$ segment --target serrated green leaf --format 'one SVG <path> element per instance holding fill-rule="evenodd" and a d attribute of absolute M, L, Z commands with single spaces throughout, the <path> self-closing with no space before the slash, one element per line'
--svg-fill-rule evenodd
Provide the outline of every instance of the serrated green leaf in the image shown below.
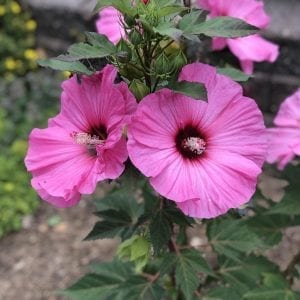
<path fill-rule="evenodd" d="M 118 236 L 126 237 L 131 231 L 133 225 L 133 221 L 126 211 L 116 210 L 111 209 L 105 211 L 97 212 L 97 215 L 104 220 L 97 222 L 91 232 L 87 236 L 84 240 L 92 240 L 108 238 L 112 238 Z"/>
<path fill-rule="evenodd" d="M 177 261 L 177 257 L 176 257 L 175 253 L 166 253 L 162 258 L 161 262 L 159 267 L 160 275 L 163 276 L 166 274 L 169 274 L 175 266 Z"/>
<path fill-rule="evenodd" d="M 299 194 L 299 190 L 295 189 L 294 191 L 293 187 L 290 187 L 286 192 L 283 199 L 277 204 L 268 211 L 267 210 L 266 215 L 278 214 L 287 215 L 300 215 Z"/>
<path fill-rule="evenodd" d="M 180 29 L 185 33 L 189 33 L 193 31 L 193 27 L 196 25 L 201 23 L 205 21 L 208 14 L 208 12 L 200 9 L 193 9 L 191 12 L 183 16 L 183 17 L 180 21 L 179 25 L 179 29 Z"/>
<path fill-rule="evenodd" d="M 102 276 L 106 276 L 114 279 L 120 282 L 125 281 L 128 277 L 129 275 L 133 274 L 133 264 L 129 262 L 124 262 L 117 259 L 112 260 L 114 261 L 109 262 L 94 264 L 90 266 L 91 272 Z"/>
<path fill-rule="evenodd" d="M 82 300 L 83 298 L 86 300 L 108 300 L 111 294 L 111 291 L 119 286 L 119 282 L 116 282 L 110 278 L 95 274 L 88 274 L 81 279 L 71 287 L 62 292 L 62 294 L 76 300 Z"/>
<path fill-rule="evenodd" d="M 194 292 L 197 288 L 200 283 L 200 278 L 199 280 L 198 274 L 202 272 L 210 275 L 214 275 L 212 271 L 206 261 L 202 256 L 200 252 L 194 249 L 186 249 L 177 254 L 176 268 L 175 271 L 176 283 L 180 288 L 185 296 L 187 300 L 191 299 Z"/>
<path fill-rule="evenodd" d="M 85 59 L 102 58 L 103 58 L 113 53 L 110 49 L 108 49 L 101 47 L 91 45 L 84 43 L 78 43 L 70 46 L 68 50 L 68 54 L 66 55 L 61 55 L 60 58 L 62 60 L 72 61 L 76 61 Z"/>
<path fill-rule="evenodd" d="M 213 287 L 203 298 L 202 300 L 241 300 L 241 298 L 240 296 L 233 288 L 229 287 Z"/>
<path fill-rule="evenodd" d="M 266 246 L 273 246 L 277 244 L 281 241 L 282 235 L 282 229 L 293 226 L 297 226 L 300 225 L 300 216 L 292 217 L 288 215 L 269 215 L 267 216 L 263 214 L 259 214 L 253 217 L 252 217 L 245 221 L 248 226 L 259 236 Z"/>
<path fill-rule="evenodd" d="M 170 15 L 170 14 L 179 13 L 188 9 L 188 8 L 181 6 L 177 5 L 174 5 L 170 6 L 165 6 L 158 10 L 157 15 L 159 17 L 164 17 Z"/>
<path fill-rule="evenodd" d="M 172 231 L 170 223 L 168 219 L 164 214 L 163 211 L 159 211 L 159 212 L 155 214 L 149 226 L 151 243 L 152 243 L 155 254 L 156 253 L 160 252 L 163 247 L 167 244 L 171 237 L 172 233 Z"/>
<path fill-rule="evenodd" d="M 239 220 L 219 218 L 208 222 L 207 230 L 207 234 L 210 241 L 215 251 L 221 255 L 224 255 L 234 260 L 239 260 L 242 253 L 249 253 L 264 246 L 263 241 L 259 237 L 243 220 Z"/>
<path fill-rule="evenodd" d="M 59 56 L 58 58 L 48 59 L 41 59 L 37 61 L 40 66 L 47 67 L 51 68 L 55 70 L 65 71 L 69 71 L 73 73 L 77 73 L 89 75 L 93 74 L 93 72 L 88 69 L 85 65 L 78 61 L 74 62 L 75 61 L 63 61 L 59 59 Z"/>
<path fill-rule="evenodd" d="M 97 264 L 92 267 L 93 274 L 87 274 L 77 282 L 67 289 L 61 293 L 75 300 L 103 300 L 118 299 L 119 289 L 120 285 L 126 281 L 128 277 L 133 273 L 132 269 L 132 265 L 128 263 L 124 263 L 117 260 L 107 263 Z"/>
<path fill-rule="evenodd" d="M 243 20 L 236 18 L 226 16 L 224 17 L 217 17 L 209 20 L 205 22 L 199 24 L 192 27 L 189 33 L 194 34 L 203 34 L 210 37 L 221 37 L 230 38 L 247 36 L 253 34 L 257 33 L 258 28 L 243 21 Z"/>
<path fill-rule="evenodd" d="M 164 294 L 164 290 L 158 283 L 149 281 L 145 278 L 140 276 L 131 276 L 123 285 L 119 286 L 123 296 L 123 299 L 132 300 L 159 300 L 163 299 Z"/>
<path fill-rule="evenodd" d="M 279 215 L 279 214 L 299 217 L 300 213 L 299 197 L 300 191 L 299 179 L 300 175 L 300 167 L 298 166 L 288 165 L 282 173 L 282 177 L 287 180 L 290 184 L 285 190 L 285 195 L 281 201 L 266 212 L 266 215 Z"/>
<path fill-rule="evenodd" d="M 154 32 L 156 32 L 163 36 L 167 36 L 175 40 L 178 40 L 182 34 L 184 32 L 181 30 L 176 28 L 174 23 L 173 22 L 165 21 L 166 22 L 161 22 L 158 26 L 153 28 Z"/>
<path fill-rule="evenodd" d="M 222 68 L 218 67 L 217 70 L 218 73 L 224 75 L 228 76 L 229 77 L 235 81 L 239 82 L 243 82 L 248 80 L 248 79 L 252 77 L 252 75 L 247 74 L 235 68 L 231 67 L 226 67 Z"/>
<path fill-rule="evenodd" d="M 132 195 L 128 194 L 125 189 L 121 189 L 119 190 L 114 190 L 113 192 L 109 193 L 102 198 L 100 199 L 95 200 L 94 203 L 96 206 L 97 211 L 108 210 L 110 209 L 123 211 L 127 214 L 134 220 L 138 218 L 141 214 L 143 209 L 142 205 L 138 203 Z"/>
<path fill-rule="evenodd" d="M 207 100 L 207 91 L 204 85 L 204 84 L 192 82 L 185 81 L 181 81 L 179 82 L 175 82 L 169 85 L 168 87 L 174 91 L 174 92 L 182 94 L 195 99 L 206 100 Z"/>
<path fill-rule="evenodd" d="M 277 273 L 263 273 L 263 286 L 256 289 L 251 290 L 244 295 L 243 299 L 264 300 L 300 300 L 300 294 L 294 292 L 290 289 L 288 284 L 285 278 L 281 275 Z"/>
<path fill-rule="evenodd" d="M 230 285 L 231 289 L 235 290 L 240 296 L 257 286 L 261 279 L 261 274 L 264 272 L 279 272 L 278 267 L 272 263 L 262 256 L 258 257 L 253 255 L 246 257 L 240 262 L 236 262 L 235 260 L 225 259 L 220 259 L 220 266 L 219 273 L 225 282 Z"/>

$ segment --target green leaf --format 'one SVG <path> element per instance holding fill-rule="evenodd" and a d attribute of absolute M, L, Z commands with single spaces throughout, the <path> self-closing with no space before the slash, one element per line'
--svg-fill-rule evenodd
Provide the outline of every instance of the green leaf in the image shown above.
<path fill-rule="evenodd" d="M 116 294 L 116 290 L 118 294 L 120 285 L 126 281 L 128 277 L 133 273 L 132 269 L 131 264 L 122 262 L 115 260 L 109 263 L 97 264 L 92 267 L 93 274 L 87 274 L 76 283 L 61 293 L 64 295 L 76 300 L 104 300 L 117 299 Z"/>
<path fill-rule="evenodd" d="M 174 92 L 182 94 L 195 99 L 206 100 L 207 100 L 207 92 L 205 87 L 204 84 L 192 82 L 185 81 L 181 81 L 179 82 L 175 82 L 169 85 L 169 88 L 173 90 Z"/>
<path fill-rule="evenodd" d="M 74 61 L 85 59 L 102 58 L 107 56 L 113 53 L 110 49 L 105 49 L 107 48 L 95 46 L 84 43 L 77 43 L 69 47 L 67 55 L 61 55 L 60 58 L 61 60 Z"/>
<path fill-rule="evenodd" d="M 245 221 L 247 225 L 255 232 L 264 243 L 267 246 L 271 247 L 277 244 L 281 241 L 282 237 L 282 229 L 293 226 L 297 226 L 300 225 L 300 216 L 294 217 L 287 215 L 276 215 L 278 214 L 270 215 L 261 214 L 254 216 Z"/>
<path fill-rule="evenodd" d="M 108 238 L 113 238 L 119 236 L 126 237 L 131 231 L 133 224 L 131 217 L 124 211 L 112 210 L 113 209 L 104 211 L 97 212 L 97 216 L 98 216 L 104 219 L 96 223 L 92 230 L 84 240 L 92 240 Z"/>
<path fill-rule="evenodd" d="M 285 195 L 281 201 L 266 212 L 266 215 L 279 215 L 279 214 L 299 217 L 300 213 L 299 197 L 300 191 L 299 179 L 300 175 L 300 167 L 298 166 L 288 165 L 282 173 L 283 178 L 287 180 L 290 184 L 285 190 Z"/>
<path fill-rule="evenodd" d="M 115 45 L 104 35 L 94 32 L 85 32 L 85 35 L 87 39 L 88 43 L 89 43 L 94 46 L 101 47 L 101 48 L 106 50 L 109 54 L 114 53 L 115 53 L 117 49 Z"/>
<path fill-rule="evenodd" d="M 41 59 L 37 61 L 40 66 L 47 67 L 57 70 L 64 71 L 69 71 L 73 73 L 77 73 L 89 75 L 93 74 L 93 72 L 88 69 L 85 65 L 78 61 L 74 62 L 75 61 L 64 61 L 60 60 L 60 56 L 56 57 L 58 58 L 46 59 Z"/>
<path fill-rule="evenodd" d="M 203 300 L 239 300 L 241 299 L 239 294 L 232 288 L 228 287 L 223 287 L 213 287 L 203 298 Z"/>
<path fill-rule="evenodd" d="M 132 220 L 136 219 L 141 215 L 143 206 L 137 202 L 133 196 L 124 188 L 117 190 L 112 191 L 114 192 L 109 193 L 102 198 L 100 199 L 96 199 L 94 202 L 98 211 L 107 210 L 119 210 L 122 212 L 126 212 L 127 215 L 131 217 Z"/>
<path fill-rule="evenodd" d="M 240 260 L 242 253 L 250 253 L 257 249 L 261 248 L 264 246 L 263 242 L 257 235 L 243 220 L 239 220 L 219 218 L 208 222 L 207 230 L 207 234 L 210 241 L 215 251 L 221 255 L 224 255 L 234 260 Z"/>
<path fill-rule="evenodd" d="M 170 15 L 170 14 L 179 13 L 188 9 L 188 8 L 182 6 L 176 5 L 172 5 L 174 6 L 167 6 L 163 7 L 158 10 L 157 15 L 159 17 L 164 17 Z"/>
<path fill-rule="evenodd" d="M 259 288 L 250 291 L 244 295 L 243 299 L 264 300 L 300 300 L 300 294 L 294 292 L 290 289 L 288 284 L 286 280 L 282 275 L 278 274 L 268 273 L 264 273 L 263 276 L 264 277 L 263 282 L 263 286 Z"/>
<path fill-rule="evenodd" d="M 241 262 L 237 262 L 234 260 L 222 258 L 220 260 L 220 266 L 219 273 L 224 281 L 229 284 L 232 289 L 241 296 L 245 293 L 252 289 L 256 287 L 260 280 L 262 272 L 279 272 L 278 267 L 272 263 L 262 256 L 258 256 L 250 255 L 252 256 L 245 257 Z"/>
<path fill-rule="evenodd" d="M 175 253 L 167 253 L 169 252 L 165 253 L 163 257 L 162 258 L 161 262 L 159 266 L 159 271 L 161 276 L 164 276 L 165 274 L 169 274 L 175 266 L 177 261 L 177 257 Z"/>
<path fill-rule="evenodd" d="M 94 13 L 100 12 L 99 11 L 103 8 L 108 6 L 112 6 L 118 10 L 123 14 L 125 14 L 129 16 L 134 16 L 137 14 L 137 10 L 131 5 L 132 1 L 130 0 L 98 0 L 98 1 L 94 9 Z"/>
<path fill-rule="evenodd" d="M 214 37 L 221 37 L 230 38 L 247 36 L 253 34 L 257 33 L 258 28 L 254 26 L 247 23 L 240 19 L 226 16 L 227 17 L 217 17 L 209 20 L 205 22 L 199 24 L 192 27 L 189 33 L 194 34 L 203 34 L 207 36 Z"/>
<path fill-rule="evenodd" d="M 167 244 L 171 237 L 172 233 L 170 222 L 161 209 L 159 212 L 154 215 L 149 226 L 151 243 L 152 243 L 154 250 L 155 254 L 156 253 L 160 252 L 163 247 Z"/>
<path fill-rule="evenodd" d="M 213 275 L 213 273 L 206 261 L 201 255 L 200 252 L 194 249 L 186 249 L 177 254 L 176 268 L 175 271 L 176 282 L 177 286 L 181 289 L 187 300 L 191 299 L 194 292 L 197 288 L 200 283 L 199 273 L 203 273 Z"/>
<path fill-rule="evenodd" d="M 287 215 L 300 215 L 299 194 L 299 190 L 297 189 L 293 189 L 293 187 L 292 187 L 286 191 L 284 198 L 267 212 L 266 211 L 266 215 L 278 214 Z"/>
<path fill-rule="evenodd" d="M 149 281 L 145 278 L 140 276 L 132 276 L 124 283 L 120 286 L 120 288 L 122 295 L 122 299 L 133 300 L 160 300 L 164 298 L 164 290 L 158 283 Z"/>
<path fill-rule="evenodd" d="M 202 23 L 205 21 L 208 14 L 208 12 L 200 9 L 193 9 L 191 12 L 183 16 L 183 17 L 180 21 L 179 25 L 179 29 L 186 33 L 189 33 L 193 31 L 193 27 L 198 24 Z"/>
<path fill-rule="evenodd" d="M 165 22 L 161 22 L 158 26 L 153 28 L 154 32 L 156 32 L 163 36 L 167 36 L 175 40 L 178 40 L 182 34 L 184 32 L 181 30 L 176 28 L 174 23 L 169 21 L 163 21 Z"/>
<path fill-rule="evenodd" d="M 243 82 L 248 80 L 248 79 L 252 77 L 252 75 L 246 74 L 243 72 L 237 69 L 232 67 L 228 67 L 222 68 L 218 67 L 217 70 L 218 73 L 224 75 L 228 76 L 229 77 L 235 81 L 239 82 Z"/>

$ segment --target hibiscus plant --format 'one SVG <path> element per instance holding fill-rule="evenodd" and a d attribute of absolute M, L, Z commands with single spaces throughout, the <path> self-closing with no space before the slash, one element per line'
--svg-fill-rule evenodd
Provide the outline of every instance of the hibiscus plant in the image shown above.
<path fill-rule="evenodd" d="M 61 293 L 73 299 L 99 300 L 104 299 L 222 299 L 226 300 L 245 299 L 299 299 L 299 295 L 291 289 L 297 269 L 298 257 L 283 271 L 266 257 L 265 251 L 280 242 L 283 228 L 300 224 L 300 212 L 295 201 L 297 193 L 295 185 L 300 169 L 290 164 L 281 175 L 272 165 L 265 168 L 275 176 L 287 178 L 290 184 L 281 203 L 275 203 L 255 187 L 267 156 L 270 163 L 279 162 L 281 169 L 299 153 L 299 119 L 292 107 L 300 107 L 299 92 L 281 108 L 282 114 L 278 116 L 276 125 L 284 127 L 267 131 L 262 114 L 254 100 L 245 96 L 242 87 L 237 81 L 246 81 L 253 70 L 253 63 L 266 60 L 272 62 L 278 57 L 278 46 L 259 37 L 258 29 L 265 27 L 269 20 L 263 9 L 263 2 L 254 0 L 225 1 L 217 0 L 200 0 L 192 5 L 190 1 L 162 0 L 99 0 L 95 10 L 100 15 L 97 24 L 98 32 L 86 32 L 86 42 L 71 45 L 66 54 L 39 63 L 43 66 L 72 72 L 72 77 L 62 83 L 61 112 L 49 121 L 47 129 L 33 129 L 29 139 L 29 148 L 25 161 L 28 171 L 32 173 L 32 185 L 42 199 L 58 207 L 69 207 L 77 204 L 83 194 L 93 194 L 98 221 L 85 240 L 91 240 L 118 237 L 120 241 L 114 261 L 92 265 L 90 273 Z M 211 51 L 210 44 L 215 51 L 227 46 L 239 60 L 242 68 L 247 74 L 230 66 L 214 66 L 205 64 Z M 97 184 L 103 181 L 110 182 L 110 191 L 100 199 L 95 192 Z M 289 135 L 288 146 L 284 141 L 284 131 Z M 190 49 L 198 49 L 198 55 L 192 55 Z M 268 136 L 275 137 L 268 143 Z"/>

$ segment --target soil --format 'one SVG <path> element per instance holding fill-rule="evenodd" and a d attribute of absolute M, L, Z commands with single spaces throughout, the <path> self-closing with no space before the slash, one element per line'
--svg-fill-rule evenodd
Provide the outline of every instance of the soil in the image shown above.
<path fill-rule="evenodd" d="M 24 229 L 19 232 L 11 234 L 0 240 L 0 300 L 56 300 L 64 298 L 57 295 L 56 291 L 67 287 L 78 279 L 87 272 L 89 264 L 93 262 L 100 262 L 109 260 L 113 257 L 117 241 L 115 240 L 105 240 L 89 242 L 81 240 L 87 235 L 94 225 L 96 218 L 92 215 L 93 207 L 91 199 L 84 200 L 76 207 L 65 210 L 58 210 L 43 202 L 40 208 L 34 216 L 29 216 L 24 219 L 23 225 Z"/>

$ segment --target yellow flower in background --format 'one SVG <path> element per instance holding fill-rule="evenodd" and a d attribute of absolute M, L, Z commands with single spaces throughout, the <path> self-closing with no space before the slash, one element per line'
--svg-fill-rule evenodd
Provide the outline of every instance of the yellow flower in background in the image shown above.
<path fill-rule="evenodd" d="M 32 20 L 28 20 L 25 25 L 26 29 L 29 31 L 33 31 L 37 28 L 37 24 L 36 21 Z"/>
<path fill-rule="evenodd" d="M 6 11 L 6 9 L 4 5 L 0 5 L 0 16 L 1 16 L 5 15 Z"/>
<path fill-rule="evenodd" d="M 7 70 L 15 70 L 17 66 L 17 63 L 13 58 L 9 57 L 10 58 L 6 58 L 4 62 L 4 65 Z"/>
<path fill-rule="evenodd" d="M 13 1 L 10 5 L 10 8 L 13 14 L 19 14 L 21 12 L 21 8 L 19 4 L 17 2 Z"/>
<path fill-rule="evenodd" d="M 36 61 L 39 57 L 39 56 L 36 50 L 32 49 L 27 49 L 26 51 L 25 49 L 24 56 L 27 60 Z"/>

